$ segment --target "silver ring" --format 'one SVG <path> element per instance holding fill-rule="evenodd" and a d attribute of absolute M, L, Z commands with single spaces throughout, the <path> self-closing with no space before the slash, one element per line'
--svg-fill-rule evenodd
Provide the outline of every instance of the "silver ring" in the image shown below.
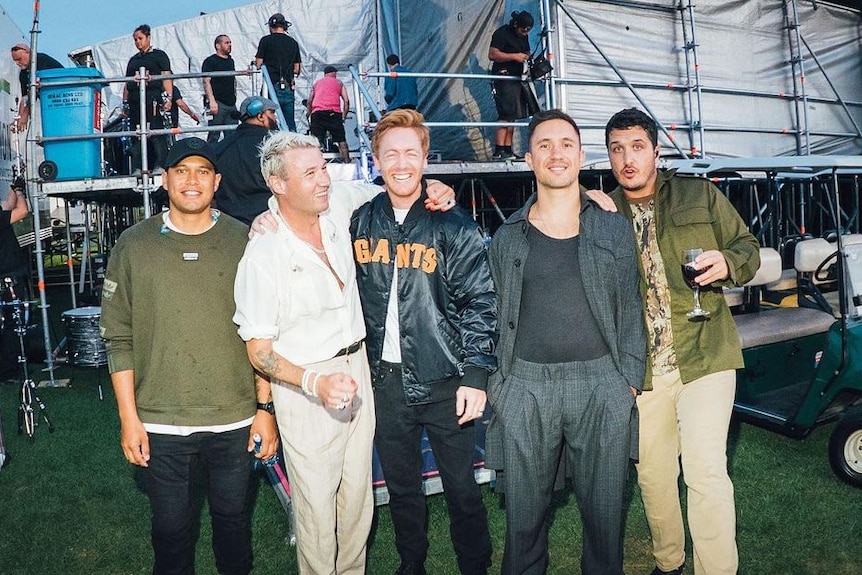
<path fill-rule="evenodd" d="M 480 416 L 483 415 L 484 412 L 482 411 L 478 411 L 477 414 L 478 415 Z"/>
<path fill-rule="evenodd" d="M 349 399 L 348 393 L 347 395 L 346 392 L 343 396 L 342 403 L 348 403 Z"/>
<path fill-rule="evenodd" d="M 455 201 L 451 199 L 450 198 L 447 202 L 447 205 L 450 206 L 454 205 L 455 203 Z"/>
<path fill-rule="evenodd" d="M 344 402 L 340 402 L 337 408 L 337 409 L 341 410 L 345 409 L 346 405 Z"/>

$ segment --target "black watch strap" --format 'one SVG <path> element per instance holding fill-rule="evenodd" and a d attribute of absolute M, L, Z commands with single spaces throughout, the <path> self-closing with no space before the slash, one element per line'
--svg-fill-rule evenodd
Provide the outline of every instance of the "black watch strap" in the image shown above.
<path fill-rule="evenodd" d="M 273 402 L 269 401 L 271 402 L 263 403 L 258 402 L 256 405 L 257 410 L 262 410 L 267 412 L 272 415 L 275 415 L 274 406 Z"/>

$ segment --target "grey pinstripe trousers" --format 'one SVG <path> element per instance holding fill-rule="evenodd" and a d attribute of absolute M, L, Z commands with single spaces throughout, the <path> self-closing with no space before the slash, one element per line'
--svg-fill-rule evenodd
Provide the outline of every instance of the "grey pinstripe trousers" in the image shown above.
<path fill-rule="evenodd" d="M 623 502 L 632 444 L 636 445 L 637 422 L 634 395 L 608 355 L 595 360 L 555 364 L 538 364 L 516 359 L 511 374 L 502 385 L 500 396 L 493 407 L 502 424 L 507 530 L 502 575 L 544 574 L 548 565 L 548 515 L 556 472 L 564 449 L 583 523 L 583 550 L 581 566 L 583 575 L 622 575 Z"/>

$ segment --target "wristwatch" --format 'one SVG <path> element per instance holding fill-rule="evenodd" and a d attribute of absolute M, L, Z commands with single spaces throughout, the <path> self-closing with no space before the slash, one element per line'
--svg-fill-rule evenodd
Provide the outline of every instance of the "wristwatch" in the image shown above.
<path fill-rule="evenodd" d="M 257 410 L 262 410 L 272 415 L 275 415 L 273 402 L 269 401 L 271 402 L 263 403 L 258 402 L 256 405 Z"/>

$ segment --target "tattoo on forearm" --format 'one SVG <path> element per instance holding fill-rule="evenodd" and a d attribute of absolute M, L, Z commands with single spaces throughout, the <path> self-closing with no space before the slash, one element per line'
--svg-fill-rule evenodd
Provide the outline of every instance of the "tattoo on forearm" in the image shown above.
<path fill-rule="evenodd" d="M 259 351 L 256 355 L 258 362 L 258 368 L 261 372 L 270 377 L 275 379 L 279 379 L 279 369 L 275 353 L 271 351 Z"/>
<path fill-rule="evenodd" d="M 255 380 L 255 395 L 257 398 L 261 398 L 261 394 L 263 391 L 267 391 L 266 397 L 264 400 L 264 402 L 271 400 L 271 389 L 269 380 L 259 370 L 255 370 L 254 378 Z"/>

